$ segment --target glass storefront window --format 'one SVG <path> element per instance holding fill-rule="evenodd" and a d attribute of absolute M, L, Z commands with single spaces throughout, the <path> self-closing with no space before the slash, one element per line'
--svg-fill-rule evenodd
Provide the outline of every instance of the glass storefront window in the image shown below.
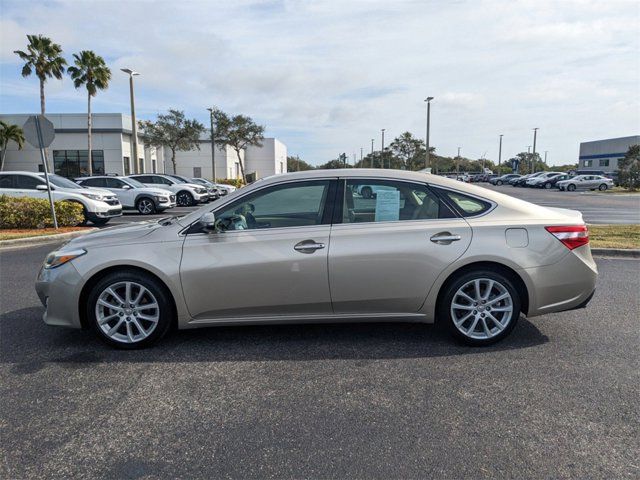
<path fill-rule="evenodd" d="M 69 178 L 74 178 L 88 175 L 88 150 L 53 150 L 54 168 L 54 173 Z M 103 150 L 92 150 L 93 175 L 104 175 L 104 155 Z"/>

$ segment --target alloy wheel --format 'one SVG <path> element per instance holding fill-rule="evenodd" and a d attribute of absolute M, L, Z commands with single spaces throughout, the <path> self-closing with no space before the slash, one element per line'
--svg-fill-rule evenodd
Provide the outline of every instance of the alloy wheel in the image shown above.
<path fill-rule="evenodd" d="M 98 297 L 95 308 L 95 314 L 98 327 L 108 338 L 121 343 L 135 343 L 145 339 L 155 330 L 160 319 L 160 310 L 158 302 L 150 290 L 138 283 L 129 281 L 122 281 L 107 286 Z"/>
<path fill-rule="evenodd" d="M 177 197 L 177 204 L 181 206 L 190 206 L 192 202 L 192 200 L 190 194 L 186 192 L 181 192 Z"/>
<path fill-rule="evenodd" d="M 138 210 L 140 213 L 145 215 L 153 213 L 154 205 L 152 201 L 148 199 L 144 198 L 146 199 L 141 199 L 138 203 Z"/>
<path fill-rule="evenodd" d="M 454 295 L 450 308 L 450 313 L 456 328 L 466 337 L 477 340 L 483 340 L 490 339 L 498 335 L 507 327 L 513 318 L 514 306 L 512 297 L 507 288 L 498 281 L 488 278 L 477 278 L 466 283 L 459 288 Z"/>

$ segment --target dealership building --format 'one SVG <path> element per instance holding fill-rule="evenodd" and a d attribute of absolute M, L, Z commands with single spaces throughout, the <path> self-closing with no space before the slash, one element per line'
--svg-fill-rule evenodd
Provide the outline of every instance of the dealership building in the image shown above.
<path fill-rule="evenodd" d="M 211 141 L 208 133 L 203 134 L 199 141 L 199 150 L 176 152 L 176 172 L 171 161 L 171 151 L 167 148 L 156 148 L 145 143 L 144 133 L 138 132 L 137 169 L 132 158 L 132 125 L 130 116 L 118 113 L 92 113 L 92 160 L 94 174 L 109 174 L 126 175 L 134 173 L 175 173 L 190 177 L 212 178 L 212 168 Z M 55 137 L 48 150 L 49 164 L 55 173 L 71 178 L 86 175 L 88 171 L 87 128 L 87 114 L 46 114 L 55 127 Z M 262 147 L 249 147 L 240 153 L 246 173 L 256 173 L 256 179 L 287 171 L 287 147 L 276 138 L 264 138 Z M 27 143 L 21 151 L 14 142 L 9 142 L 3 170 L 15 170 L 38 171 L 42 169 L 39 150 Z M 216 175 L 218 179 L 233 179 L 241 177 L 240 165 L 235 151 L 231 148 L 216 147 L 215 157 Z M 0 120 L 23 127 L 30 114 L 0 114 Z"/>
<path fill-rule="evenodd" d="M 584 142 L 580 144 L 578 169 L 585 170 L 603 171 L 606 173 L 612 173 L 618 171 L 618 161 L 624 157 L 630 146 L 640 144 L 640 135 L 624 137 L 603 140 Z"/>

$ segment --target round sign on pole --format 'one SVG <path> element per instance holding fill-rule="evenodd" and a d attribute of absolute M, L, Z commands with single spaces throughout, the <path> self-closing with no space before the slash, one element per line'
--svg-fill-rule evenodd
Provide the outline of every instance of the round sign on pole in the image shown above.
<path fill-rule="evenodd" d="M 51 145 L 55 137 L 55 132 L 54 125 L 43 115 L 38 115 L 42 138 L 42 146 L 39 142 L 36 120 L 36 116 L 30 116 L 23 126 L 23 131 L 25 139 L 28 143 L 37 148 L 45 148 Z"/>

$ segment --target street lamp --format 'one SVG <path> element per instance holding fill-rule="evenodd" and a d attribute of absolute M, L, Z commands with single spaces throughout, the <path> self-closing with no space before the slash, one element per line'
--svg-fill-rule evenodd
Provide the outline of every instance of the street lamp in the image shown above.
<path fill-rule="evenodd" d="M 503 134 L 500 134 L 499 137 L 499 158 L 498 169 L 498 173 L 500 173 L 501 160 L 502 144 L 502 140 Z"/>
<path fill-rule="evenodd" d="M 375 167 L 374 166 L 374 145 L 375 139 L 371 139 L 371 168 Z"/>
<path fill-rule="evenodd" d="M 536 173 L 533 170 L 535 169 L 535 165 L 536 145 L 536 140 L 538 127 L 537 127 L 532 130 L 534 131 L 533 148 L 532 165 L 532 173 Z"/>
<path fill-rule="evenodd" d="M 129 75 L 130 97 L 131 112 L 132 122 L 132 155 L 134 163 L 134 173 L 143 173 L 139 171 L 138 156 L 137 128 L 137 124 L 135 114 L 134 89 L 133 82 L 133 77 L 141 74 L 129 68 L 121 68 L 121 71 Z"/>
<path fill-rule="evenodd" d="M 381 145 L 382 146 L 381 151 L 381 168 L 384 168 L 384 138 L 385 128 L 381 129 L 382 136 Z"/>
<path fill-rule="evenodd" d="M 216 178 L 215 155 L 215 144 L 214 121 L 214 114 L 215 108 L 206 108 L 210 113 L 210 118 L 211 138 L 212 160 L 211 158 L 212 164 L 212 179 L 213 183 L 216 183 Z"/>
<path fill-rule="evenodd" d="M 425 169 L 429 167 L 430 159 L 430 105 L 430 101 L 435 98 L 430 96 L 423 101 L 426 102 L 427 106 L 426 130 L 426 140 L 425 144 L 426 146 Z"/>

